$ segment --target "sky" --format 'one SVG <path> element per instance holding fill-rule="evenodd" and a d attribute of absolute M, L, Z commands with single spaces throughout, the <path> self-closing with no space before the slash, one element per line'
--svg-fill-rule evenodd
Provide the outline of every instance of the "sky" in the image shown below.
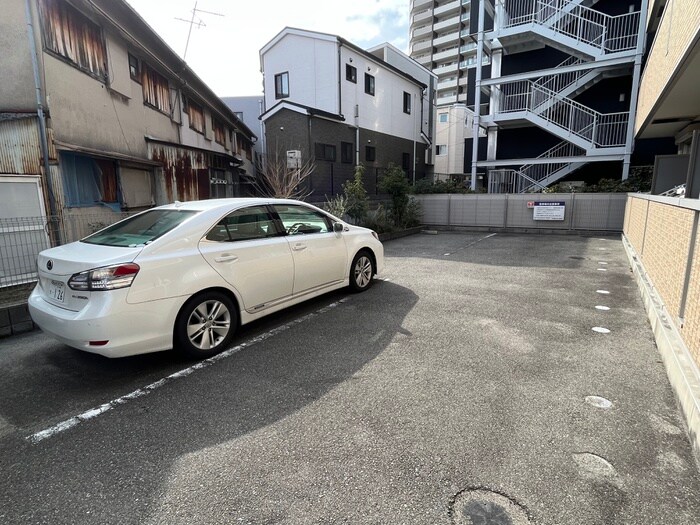
<path fill-rule="evenodd" d="M 259 50 L 286 26 L 336 34 L 365 49 L 387 41 L 406 53 L 408 45 L 409 0 L 198 0 L 197 9 L 225 15 L 221 16 L 199 12 L 195 19 L 203 22 L 207 27 L 193 27 L 185 61 L 219 97 L 262 95 L 262 76 L 260 72 Z M 126 0 L 176 53 L 183 56 L 190 24 L 176 18 L 190 20 L 196 0 Z"/>

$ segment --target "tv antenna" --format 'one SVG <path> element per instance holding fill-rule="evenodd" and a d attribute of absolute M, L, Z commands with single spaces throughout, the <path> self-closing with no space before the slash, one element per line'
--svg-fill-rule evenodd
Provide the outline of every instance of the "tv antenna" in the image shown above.
<path fill-rule="evenodd" d="M 198 29 L 202 27 L 207 27 L 203 20 L 199 18 L 198 13 L 202 13 L 204 14 L 223 17 L 224 15 L 220 13 L 211 12 L 197 8 L 198 2 L 199 1 L 195 1 L 194 6 L 192 10 L 192 15 L 190 19 L 186 19 L 177 17 L 174 19 L 188 23 L 190 26 L 188 33 L 186 44 L 183 56 L 183 60 L 185 60 L 188 49 L 192 29 L 195 25 Z"/>

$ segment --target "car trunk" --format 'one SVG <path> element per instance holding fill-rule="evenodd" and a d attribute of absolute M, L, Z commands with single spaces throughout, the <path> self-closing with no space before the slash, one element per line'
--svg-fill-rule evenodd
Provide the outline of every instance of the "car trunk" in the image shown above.
<path fill-rule="evenodd" d="M 124 247 L 104 246 L 79 242 L 75 242 L 40 252 L 38 259 L 39 285 L 42 296 L 46 301 L 59 307 L 74 311 L 80 311 L 88 303 L 93 293 L 110 293 L 108 292 L 93 292 L 82 290 L 73 290 L 69 288 L 68 281 L 74 274 L 100 267 L 110 266 L 116 264 L 132 262 L 144 247 Z"/>

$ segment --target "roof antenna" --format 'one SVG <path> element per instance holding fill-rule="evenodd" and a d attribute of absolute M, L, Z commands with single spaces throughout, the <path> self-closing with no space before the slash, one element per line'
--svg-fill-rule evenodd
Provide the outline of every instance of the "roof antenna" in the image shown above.
<path fill-rule="evenodd" d="M 202 13 L 210 15 L 224 17 L 224 15 L 220 13 L 211 12 L 203 10 L 197 8 L 198 1 L 195 1 L 194 7 L 192 10 L 192 17 L 188 20 L 183 18 L 175 17 L 176 20 L 182 21 L 188 23 L 190 26 L 188 33 L 186 44 L 183 56 L 183 60 L 185 60 L 188 49 L 192 28 L 196 25 L 198 29 L 202 27 L 206 27 L 206 25 L 202 19 L 197 16 L 197 13 Z M 197 19 L 195 22 L 195 18 Z"/>

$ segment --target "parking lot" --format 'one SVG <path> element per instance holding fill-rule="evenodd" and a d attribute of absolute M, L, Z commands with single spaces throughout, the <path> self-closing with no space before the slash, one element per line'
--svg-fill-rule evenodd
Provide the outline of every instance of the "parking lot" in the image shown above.
<path fill-rule="evenodd" d="M 310 523 L 433 524 L 469 523 L 471 495 L 493 500 L 509 516 L 494 524 L 696 524 L 700 522 L 700 476 L 619 237 L 441 232 L 437 235 L 417 235 L 385 243 L 386 271 L 369 291 L 359 295 L 335 292 L 243 328 L 233 347 L 220 357 L 197 365 L 166 352 L 115 360 L 78 352 L 35 332 L 0 341 L 0 523 L 190 524 L 199 523 L 304 524 Z"/>

